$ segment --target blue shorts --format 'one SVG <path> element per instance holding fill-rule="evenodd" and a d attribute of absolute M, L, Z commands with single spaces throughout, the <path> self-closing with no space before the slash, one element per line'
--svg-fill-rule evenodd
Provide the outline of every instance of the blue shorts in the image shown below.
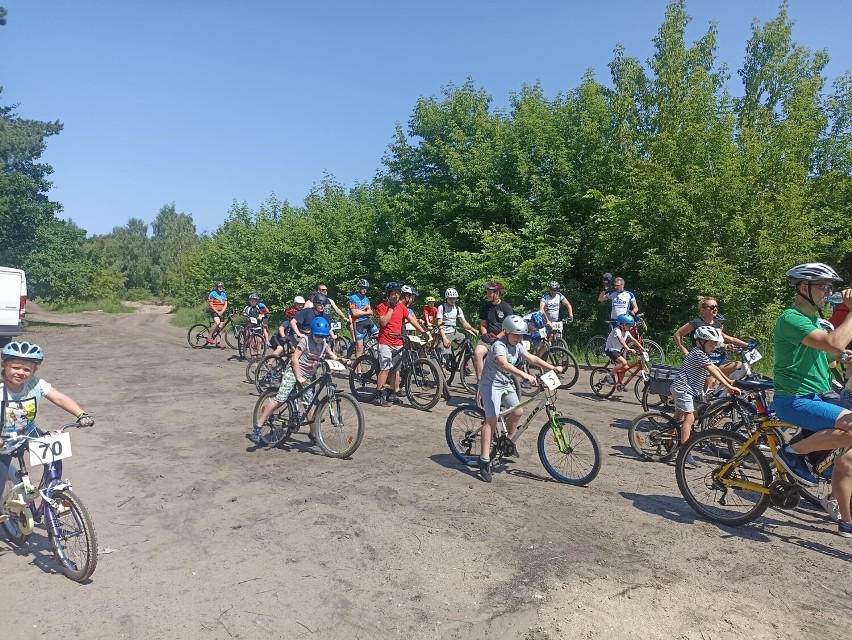
<path fill-rule="evenodd" d="M 779 419 L 799 427 L 804 430 L 814 432 L 834 428 L 838 416 L 846 410 L 841 406 L 825 401 L 817 394 L 812 393 L 801 396 L 788 396 L 774 395 L 773 405 Z"/>
<path fill-rule="evenodd" d="M 370 319 L 365 319 L 367 320 L 357 322 L 355 325 L 355 336 L 356 340 L 364 340 L 368 331 L 373 336 L 377 336 L 379 331 L 378 327 L 376 327 Z"/>

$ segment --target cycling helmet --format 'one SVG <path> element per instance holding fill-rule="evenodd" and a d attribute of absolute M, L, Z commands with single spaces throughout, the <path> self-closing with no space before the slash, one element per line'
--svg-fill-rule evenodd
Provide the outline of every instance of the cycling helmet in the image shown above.
<path fill-rule="evenodd" d="M 385 291 L 387 292 L 396 291 L 400 291 L 402 287 L 401 286 L 398 282 L 391 281 L 393 282 L 388 282 L 385 286 Z"/>
<path fill-rule="evenodd" d="M 412 291 L 413 292 L 411 292 L 413 296 L 418 296 L 419 294 L 419 292 L 416 287 L 413 286 L 411 287 Z"/>
<path fill-rule="evenodd" d="M 44 358 L 44 352 L 37 344 L 24 341 L 23 342 L 13 341 L 6 345 L 2 350 L 2 360 L 13 359 L 20 359 L 33 361 L 40 364 Z"/>
<path fill-rule="evenodd" d="M 625 313 L 626 314 L 621 314 L 616 318 L 617 324 L 625 324 L 630 326 L 634 326 L 636 322 L 633 316 Z"/>
<path fill-rule="evenodd" d="M 550 281 L 548 284 L 548 289 L 554 289 L 558 290 L 560 288 L 560 284 L 556 281 Z"/>
<path fill-rule="evenodd" d="M 406 284 L 401 286 L 401 293 L 406 294 L 414 294 L 415 292 L 413 288 L 409 285 Z"/>
<path fill-rule="evenodd" d="M 502 323 L 502 329 L 508 334 L 524 335 L 528 333 L 527 322 L 520 316 L 512 314 L 506 317 Z"/>
<path fill-rule="evenodd" d="M 294 299 L 294 304 L 305 304 L 306 302 L 305 298 L 301 296 L 296 296 Z"/>
<path fill-rule="evenodd" d="M 718 342 L 720 344 L 724 341 L 721 332 L 718 328 L 710 326 L 701 326 L 696 329 L 694 333 L 694 338 L 697 340 Z"/>
<path fill-rule="evenodd" d="M 258 300 L 260 299 L 258 295 L 256 294 L 252 294 L 249 296 L 249 300 Z"/>
<path fill-rule="evenodd" d="M 797 265 L 786 272 L 788 284 L 795 286 L 802 282 L 808 282 L 820 280 L 828 280 L 841 283 L 842 279 L 833 268 L 823 263 L 815 262 Z"/>
<path fill-rule="evenodd" d="M 311 334 L 320 337 L 328 337 L 330 334 L 330 324 L 326 318 L 322 316 L 318 316 L 313 319 L 311 323 Z"/>
<path fill-rule="evenodd" d="M 504 286 L 501 282 L 497 281 L 491 281 L 487 283 L 486 288 L 488 290 L 495 290 L 499 292 L 504 291 Z"/>
<path fill-rule="evenodd" d="M 835 328 L 833 324 L 827 319 L 819 318 L 818 323 L 821 329 L 827 332 L 832 332 Z"/>
<path fill-rule="evenodd" d="M 546 325 L 544 315 L 540 312 L 534 312 L 530 317 L 530 322 L 537 328 L 542 328 Z"/>
<path fill-rule="evenodd" d="M 357 281 L 357 287 L 361 288 L 359 287 L 369 288 L 369 282 L 365 279 L 362 278 Z"/>
<path fill-rule="evenodd" d="M 430 303 L 434 303 L 437 301 L 435 297 L 433 296 L 428 296 L 425 298 L 425 302 L 426 304 Z"/>
<path fill-rule="evenodd" d="M 221 287 L 223 287 L 224 289 L 225 285 L 224 282 L 220 281 L 217 281 L 215 285 L 216 288 Z"/>
<path fill-rule="evenodd" d="M 460 296 L 459 295 L 456 289 L 452 288 L 448 288 L 445 292 L 445 298 L 457 298 Z"/>
<path fill-rule="evenodd" d="M 314 295 L 313 299 L 313 303 L 316 304 L 320 304 L 324 305 L 328 304 L 328 297 L 323 294 L 318 293 Z"/>

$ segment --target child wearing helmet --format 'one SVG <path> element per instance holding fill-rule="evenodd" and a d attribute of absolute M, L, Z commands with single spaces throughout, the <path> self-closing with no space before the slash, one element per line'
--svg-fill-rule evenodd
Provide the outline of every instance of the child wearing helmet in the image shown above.
<path fill-rule="evenodd" d="M 260 301 L 259 295 L 252 293 L 249 297 L 249 304 L 243 310 L 242 315 L 248 319 L 250 327 L 259 327 L 262 329 L 265 343 L 269 344 L 268 324 L 269 310 L 265 303 Z"/>
<path fill-rule="evenodd" d="M 439 336 L 445 349 L 449 349 L 452 342 L 461 343 L 464 337 L 462 333 L 457 330 L 457 324 L 461 323 L 464 329 L 473 336 L 478 335 L 473 326 L 467 321 L 464 313 L 457 303 L 459 295 L 455 288 L 450 287 L 445 290 L 445 302 L 438 306 L 437 313 L 436 322 L 439 328 Z"/>
<path fill-rule="evenodd" d="M 516 407 L 520 402 L 511 376 L 518 376 L 533 385 L 537 384 L 535 376 L 525 372 L 516 366 L 522 359 L 526 359 L 529 363 L 544 369 L 562 373 L 562 367 L 556 367 L 528 352 L 522 342 L 528 329 L 527 322 L 517 315 L 511 314 L 504 319 L 501 326 L 504 335 L 493 343 L 484 361 L 478 391 L 485 414 L 485 419 L 481 433 L 481 454 L 478 461 L 480 478 L 486 482 L 491 482 L 492 476 L 490 453 L 492 434 L 503 406 L 507 408 Z M 519 408 L 510 413 L 506 418 L 506 426 L 509 437 L 513 437 L 524 410 Z"/>
<path fill-rule="evenodd" d="M 671 391 L 675 405 L 675 420 L 682 421 L 681 430 L 681 442 L 685 442 L 691 434 L 691 429 L 695 419 L 694 400 L 704 395 L 708 376 L 712 376 L 732 394 L 739 394 L 739 389 L 733 386 L 732 382 L 712 361 L 710 356 L 724 340 L 722 333 L 718 328 L 708 325 L 697 327 L 694 333 L 694 345 L 682 362 L 672 382 Z M 698 464 L 691 454 L 684 460 L 689 467 L 696 468 Z"/>
<path fill-rule="evenodd" d="M 252 433 L 247 436 L 251 441 L 257 444 L 261 443 L 261 429 L 267 418 L 287 401 L 297 383 L 302 386 L 308 384 L 308 378 L 314 374 L 321 358 L 327 358 L 348 362 L 348 360 L 338 357 L 329 345 L 330 323 L 323 315 L 318 315 L 311 321 L 310 334 L 302 336 L 297 343 L 291 355 L 291 365 L 284 373 L 281 384 L 273 402 L 264 406 L 258 418 L 258 423 L 253 426 Z M 315 428 L 312 420 L 315 407 L 312 407 L 306 418 L 310 426 L 309 439 L 315 443 Z M 309 391 L 303 397 L 304 402 L 310 402 L 313 397 L 313 392 Z"/>
<path fill-rule="evenodd" d="M 81 426 L 94 426 L 94 420 L 92 416 L 84 412 L 74 400 L 59 391 L 46 381 L 34 375 L 44 358 L 44 351 L 35 343 L 22 341 L 7 343 L 0 354 L 0 418 L 0 439 L 24 433 L 28 434 L 37 431 L 35 422 L 40 402 L 44 398 L 75 416 Z M 10 467 L 11 455 L 0 455 L 0 482 L 5 482 Z"/>
<path fill-rule="evenodd" d="M 437 301 L 434 296 L 426 296 L 422 315 L 425 328 L 430 331 L 435 328 L 436 324 L 438 311 L 436 303 Z"/>
<path fill-rule="evenodd" d="M 357 281 L 357 291 L 348 298 L 348 311 L 350 318 L 350 328 L 356 344 L 356 358 L 363 354 L 364 346 L 364 339 L 368 333 L 375 337 L 379 330 L 371 318 L 373 311 L 367 293 L 369 286 L 369 282 L 362 278 Z"/>
<path fill-rule="evenodd" d="M 634 355 L 637 351 L 630 347 L 630 343 L 634 344 L 641 350 L 641 344 L 631 335 L 631 330 L 635 325 L 635 319 L 629 313 L 622 313 L 615 319 L 616 323 L 607 338 L 605 346 L 605 352 L 614 366 L 606 379 L 607 383 L 615 385 L 619 372 L 630 368 L 624 355 L 626 351 Z"/>

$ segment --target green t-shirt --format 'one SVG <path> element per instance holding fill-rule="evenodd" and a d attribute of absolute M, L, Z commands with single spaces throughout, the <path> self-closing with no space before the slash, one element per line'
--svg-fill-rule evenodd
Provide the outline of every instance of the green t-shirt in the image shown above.
<path fill-rule="evenodd" d="M 774 385 L 776 394 L 789 396 L 804 395 L 810 393 L 823 393 L 831 389 L 831 376 L 826 352 L 806 346 L 802 341 L 811 332 L 820 328 L 816 317 L 809 317 L 794 307 L 789 307 L 782 313 L 775 325 L 774 338 L 775 361 L 774 370 Z"/>

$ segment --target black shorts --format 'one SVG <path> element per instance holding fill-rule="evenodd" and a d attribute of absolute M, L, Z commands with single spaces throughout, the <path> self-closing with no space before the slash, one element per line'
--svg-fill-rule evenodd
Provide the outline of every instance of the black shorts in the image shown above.
<path fill-rule="evenodd" d="M 496 342 L 496 338 L 486 334 L 487 335 L 481 335 L 479 338 L 479 342 L 484 344 L 491 345 L 495 342 Z"/>
<path fill-rule="evenodd" d="M 624 355 L 623 350 L 617 349 L 610 349 L 605 352 L 608 357 L 609 357 L 611 362 L 614 363 L 621 357 Z"/>

